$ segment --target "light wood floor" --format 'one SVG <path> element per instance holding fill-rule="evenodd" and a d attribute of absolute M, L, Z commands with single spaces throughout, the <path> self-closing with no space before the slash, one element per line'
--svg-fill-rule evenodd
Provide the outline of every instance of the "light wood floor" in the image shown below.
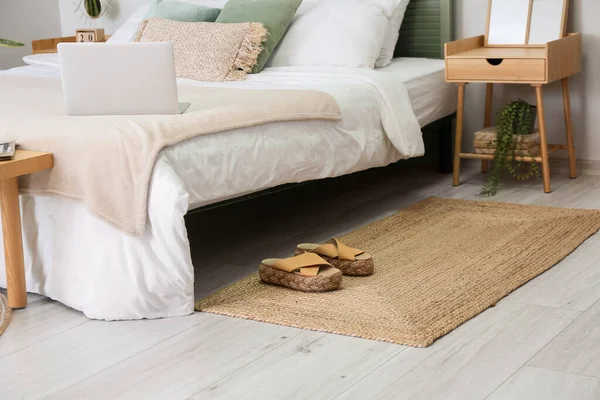
<path fill-rule="evenodd" d="M 29 308 L 14 313 L 14 321 L 0 340 L 0 399 L 268 399 L 510 399 L 600 399 L 600 234 L 591 238 L 564 261 L 426 349 L 411 348 L 390 344 L 206 314 L 163 320 L 120 322 L 89 321 L 80 313 L 39 296 L 31 295 Z M 451 176 L 403 166 L 398 166 L 331 181 L 326 181 L 187 218 L 196 269 L 197 296 L 203 296 L 254 271 L 262 258 L 288 256 L 297 242 L 327 239 L 383 217 L 411 203 L 432 196 L 474 199 L 484 178 L 474 168 L 466 169 L 461 187 L 451 188 Z M 544 195 L 540 182 L 509 182 L 494 200 L 569 207 L 600 208 L 600 178 L 589 175 L 570 181 L 565 174 L 554 174 L 553 194 Z"/>

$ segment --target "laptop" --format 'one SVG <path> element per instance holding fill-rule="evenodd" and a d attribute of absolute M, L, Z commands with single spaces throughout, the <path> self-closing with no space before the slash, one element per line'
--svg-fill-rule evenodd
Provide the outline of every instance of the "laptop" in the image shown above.
<path fill-rule="evenodd" d="M 58 47 L 61 69 L 63 90 L 67 115 L 87 116 L 92 115 L 134 115 L 149 114 L 172 115 L 184 112 L 189 103 L 178 104 L 173 44 L 166 43 L 60 43 Z"/>

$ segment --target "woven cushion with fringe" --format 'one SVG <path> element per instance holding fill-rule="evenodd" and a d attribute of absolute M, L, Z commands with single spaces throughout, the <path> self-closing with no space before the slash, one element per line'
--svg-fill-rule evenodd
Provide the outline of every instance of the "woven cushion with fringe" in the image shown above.
<path fill-rule="evenodd" d="M 0 296 L 0 334 L 1 336 L 6 329 L 11 320 L 11 315 L 12 311 L 10 307 L 8 305 L 6 297 L 4 297 L 1 293 Z"/>
<path fill-rule="evenodd" d="M 175 21 L 158 18 L 149 18 L 140 24 L 135 40 L 139 42 L 172 42 L 174 47 L 175 62 L 177 77 L 203 81 L 212 81 L 217 82 L 237 80 L 243 80 L 257 62 L 259 56 L 263 48 L 262 44 L 267 38 L 267 31 L 261 23 L 245 23 L 225 24 L 205 22 L 185 22 Z"/>

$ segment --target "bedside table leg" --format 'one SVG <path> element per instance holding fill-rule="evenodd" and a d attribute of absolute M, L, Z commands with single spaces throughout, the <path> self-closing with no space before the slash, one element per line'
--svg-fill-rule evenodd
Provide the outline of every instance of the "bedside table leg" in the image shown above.
<path fill-rule="evenodd" d="M 577 178 L 577 173 L 576 156 L 573 137 L 572 124 L 570 101 L 570 96 L 569 89 L 568 78 L 564 78 L 562 81 L 563 101 L 564 107 L 564 112 L 566 131 L 567 142 L 569 163 L 569 174 L 570 178 Z"/>
<path fill-rule="evenodd" d="M 551 193 L 551 187 L 550 176 L 549 157 L 547 143 L 544 108 L 543 95 L 543 89 L 541 85 L 535 86 L 537 102 L 537 108 L 540 131 L 540 143 L 542 162 L 542 170 L 544 189 L 545 193 Z"/>
<path fill-rule="evenodd" d="M 485 118 L 484 119 L 484 128 L 489 128 L 492 124 L 492 111 L 493 97 L 493 93 L 494 83 L 487 83 L 486 92 Z M 481 173 L 487 173 L 489 169 L 489 160 L 481 160 Z"/>
<path fill-rule="evenodd" d="M 27 297 L 25 280 L 23 250 L 22 245 L 22 236 L 18 184 L 18 178 L 15 177 L 0 181 L 0 205 L 5 256 L 8 298 L 8 306 L 12 308 L 23 308 L 27 306 Z"/>
<path fill-rule="evenodd" d="M 463 130 L 463 126 L 465 87 L 465 83 L 458 83 L 458 94 L 457 117 L 455 139 L 454 157 L 453 176 L 453 185 L 458 186 L 460 182 L 460 157 L 462 141 Z"/>

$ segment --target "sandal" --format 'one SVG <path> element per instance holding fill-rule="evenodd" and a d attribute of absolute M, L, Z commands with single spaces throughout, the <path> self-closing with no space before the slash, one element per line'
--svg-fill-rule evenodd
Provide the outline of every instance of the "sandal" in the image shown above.
<path fill-rule="evenodd" d="M 342 273 L 318 255 L 313 253 L 307 253 L 284 259 L 269 259 L 263 260 L 259 268 L 260 279 L 266 283 L 282 286 L 305 292 L 324 292 L 339 289 L 342 281 Z"/>
<path fill-rule="evenodd" d="M 373 274 L 374 270 L 374 262 L 372 256 L 362 250 L 351 248 L 341 242 L 334 237 L 324 244 L 303 243 L 298 245 L 295 254 L 312 253 L 320 255 L 325 260 L 338 269 L 345 275 L 358 276 L 364 276 Z"/>

